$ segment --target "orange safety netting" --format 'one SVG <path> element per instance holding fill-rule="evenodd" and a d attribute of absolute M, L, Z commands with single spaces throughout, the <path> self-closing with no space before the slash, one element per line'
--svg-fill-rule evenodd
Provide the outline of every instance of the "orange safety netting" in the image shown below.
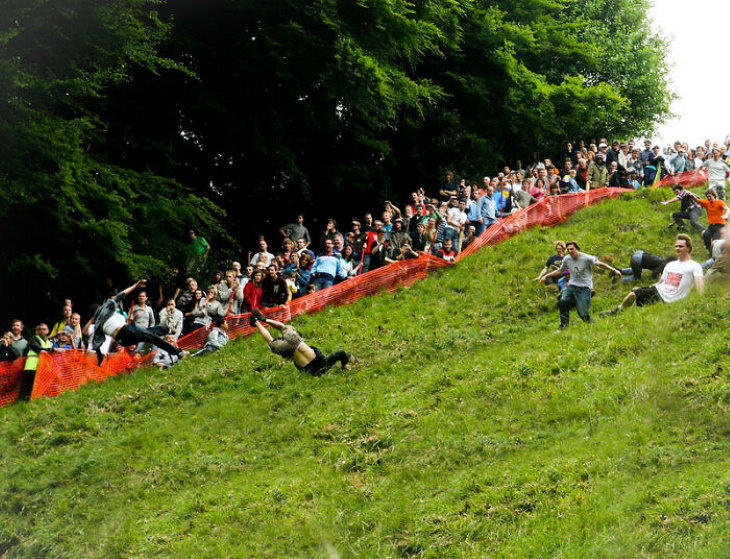
<path fill-rule="evenodd" d="M 667 186 L 672 187 L 678 184 L 686 188 L 693 188 L 701 185 L 707 182 L 708 178 L 707 169 L 703 168 L 701 169 L 682 172 L 681 173 L 669 174 L 653 185 L 654 188 Z"/>
<path fill-rule="evenodd" d="M 266 310 L 268 318 L 286 322 L 299 315 L 320 311 L 326 306 L 347 304 L 382 291 L 390 292 L 401 286 L 407 286 L 426 277 L 434 269 L 453 265 L 430 254 L 421 253 L 419 258 L 400 261 L 349 279 L 322 291 L 298 298 L 286 305 Z M 73 390 L 90 381 L 100 381 L 149 363 L 151 356 L 138 361 L 125 351 L 111 355 L 98 367 L 95 354 L 80 350 L 66 350 L 49 354 L 41 353 L 32 397 L 55 396 L 66 390 Z M 525 230 L 538 225 L 548 227 L 562 223 L 578 210 L 606 199 L 615 197 L 628 190 L 620 188 L 603 188 L 587 192 L 548 197 L 495 223 L 483 234 L 462 251 L 457 260 L 464 258 L 486 245 L 497 244 Z M 0 407 L 14 402 L 17 398 L 24 360 L 20 359 L 12 363 L 0 363 Z M 229 337 L 247 336 L 256 330 L 249 325 L 250 313 L 228 316 Z M 203 347 L 210 328 L 201 328 L 179 339 L 178 345 L 186 350 Z"/>

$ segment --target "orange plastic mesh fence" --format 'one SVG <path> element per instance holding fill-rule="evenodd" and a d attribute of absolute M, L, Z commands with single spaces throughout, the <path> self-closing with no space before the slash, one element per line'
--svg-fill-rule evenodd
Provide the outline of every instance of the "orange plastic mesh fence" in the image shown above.
<path fill-rule="evenodd" d="M 267 317 L 287 323 L 299 315 L 320 311 L 327 306 L 347 304 L 382 291 L 390 292 L 401 286 L 408 286 L 425 277 L 434 269 L 453 265 L 430 254 L 422 253 L 419 258 L 400 261 L 349 279 L 328 289 L 295 299 L 289 304 L 266 310 Z M 56 396 L 65 390 L 73 390 L 90 381 L 100 381 L 148 363 L 152 355 L 136 361 L 130 354 L 123 352 L 109 356 L 99 368 L 94 354 L 79 349 L 41 355 L 33 391 L 32 398 L 43 396 Z M 459 256 L 459 260 L 468 256 L 483 246 L 497 244 L 529 228 L 539 225 L 547 227 L 562 223 L 579 209 L 606 199 L 617 197 L 628 190 L 619 188 L 602 188 L 587 192 L 548 197 L 495 223 L 482 235 L 471 243 Z M 0 407 L 16 401 L 24 359 L 11 363 L 0 363 Z M 229 337 L 247 336 L 256 330 L 249 325 L 250 313 L 228 316 Z M 209 327 L 199 329 L 180 339 L 178 345 L 186 350 L 203 346 L 209 331 Z"/>
<path fill-rule="evenodd" d="M 703 168 L 702 169 L 667 175 L 659 181 L 657 183 L 654 187 L 672 187 L 677 184 L 681 185 L 685 188 L 693 188 L 701 185 L 707 182 L 708 178 L 708 174 L 707 169 Z"/>

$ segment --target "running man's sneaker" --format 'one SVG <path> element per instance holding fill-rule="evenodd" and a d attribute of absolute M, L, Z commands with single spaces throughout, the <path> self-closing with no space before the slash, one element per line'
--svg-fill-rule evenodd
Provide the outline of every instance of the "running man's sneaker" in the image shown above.
<path fill-rule="evenodd" d="M 359 363 L 360 361 L 357 357 L 352 354 L 348 354 L 348 361 L 342 368 L 346 370 L 350 370 L 352 369 L 352 365 L 355 364 Z"/>
<path fill-rule="evenodd" d="M 259 309 L 255 308 L 251 310 L 250 324 L 253 328 L 259 320 L 264 322 L 266 321 L 266 317 Z"/>

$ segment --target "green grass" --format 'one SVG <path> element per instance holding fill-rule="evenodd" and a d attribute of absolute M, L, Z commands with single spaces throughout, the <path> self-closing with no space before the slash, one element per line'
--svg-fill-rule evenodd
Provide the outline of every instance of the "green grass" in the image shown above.
<path fill-rule="evenodd" d="M 58 397 L 0 410 L 0 557 L 138 558 L 161 557 L 426 557 L 441 558 L 522 557 L 603 558 L 730 557 L 730 356 L 724 327 L 730 306 L 724 289 L 670 305 L 654 305 L 586 325 L 575 318 L 568 332 L 554 334 L 558 321 L 554 294 L 531 281 L 551 253 L 553 239 L 577 239 L 583 250 L 624 267 L 637 247 L 661 254 L 670 252 L 674 233 L 663 229 L 673 208 L 656 205 L 670 192 L 647 192 L 582 210 L 562 227 L 532 230 L 410 287 L 296 320 L 297 329 L 325 350 L 346 346 L 364 360 L 357 369 L 311 378 L 269 352 L 259 338 L 234 341 L 217 354 L 163 372 L 146 370 Z M 592 313 L 614 306 L 630 286 L 598 273 Z M 696 258 L 703 261 L 705 250 L 697 238 Z"/>

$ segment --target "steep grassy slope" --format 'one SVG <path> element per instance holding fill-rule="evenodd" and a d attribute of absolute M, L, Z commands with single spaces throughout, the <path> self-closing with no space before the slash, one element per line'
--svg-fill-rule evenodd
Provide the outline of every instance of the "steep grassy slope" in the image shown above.
<path fill-rule="evenodd" d="M 0 411 L 0 555 L 11 557 L 573 557 L 729 557 L 730 481 L 730 357 L 725 326 L 730 308 L 725 291 L 711 290 L 705 297 L 632 311 L 592 324 L 574 323 L 567 332 L 554 334 L 558 321 L 554 294 L 531 282 L 558 238 L 579 240 L 583 250 L 625 266 L 636 247 L 663 253 L 671 249 L 674 233 L 664 230 L 670 209 L 656 206 L 656 198 L 669 194 L 652 192 L 583 210 L 562 227 L 528 232 L 410 288 L 296 320 L 296 326 L 321 348 L 348 347 L 364 360 L 355 370 L 312 379 L 268 352 L 259 338 L 238 340 L 216 355 L 187 362 L 165 373 L 146 370 L 72 393 Z M 599 275 L 593 313 L 613 306 L 630 286 Z M 705 258 L 698 242 L 697 260 Z"/>

